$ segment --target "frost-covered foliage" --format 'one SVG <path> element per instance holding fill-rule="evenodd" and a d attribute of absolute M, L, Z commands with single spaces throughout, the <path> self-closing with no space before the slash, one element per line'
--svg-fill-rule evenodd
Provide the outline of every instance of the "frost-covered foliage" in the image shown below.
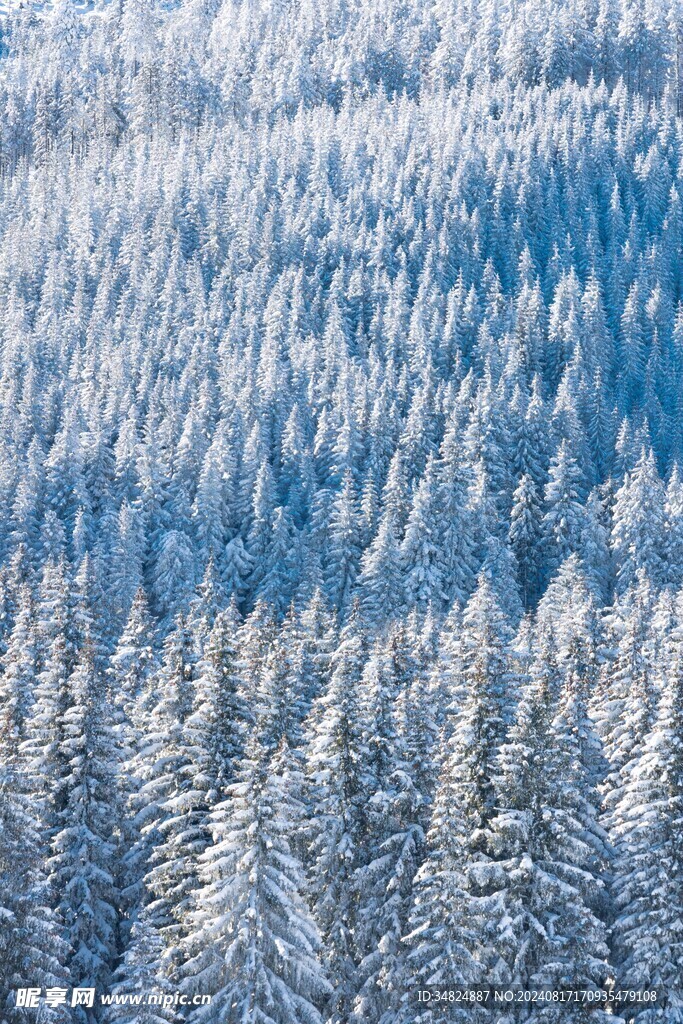
<path fill-rule="evenodd" d="M 18 984 L 213 995 L 212 1006 L 78 1008 L 83 1021 L 285 1024 L 428 1024 L 436 1012 L 415 1000 L 416 986 L 467 983 L 660 990 L 659 1017 L 641 1003 L 619 1011 L 639 1023 L 682 1019 L 683 599 L 683 135 L 679 118 L 682 25 L 677 4 L 657 0 L 251 3 L 121 1 L 87 11 L 60 0 L 52 6 L 16 8 L 2 23 L 0 150 L 0 1022 L 25 1024 L 35 1011 L 13 1005 Z M 453 1011 L 449 1021 L 555 1021 L 557 1008 Z M 73 1019 L 62 1006 L 43 1006 L 45 1022 Z"/>

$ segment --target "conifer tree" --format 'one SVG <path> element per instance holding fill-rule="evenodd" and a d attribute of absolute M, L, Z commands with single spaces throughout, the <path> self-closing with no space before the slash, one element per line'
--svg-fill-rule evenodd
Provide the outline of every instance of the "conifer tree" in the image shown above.
<path fill-rule="evenodd" d="M 114 710 L 112 720 L 117 762 L 117 817 L 119 822 L 118 863 L 117 881 L 125 918 L 120 925 L 121 932 L 126 937 L 139 908 L 145 864 L 138 831 L 141 823 L 136 817 L 137 799 L 140 783 L 139 760 L 148 717 L 155 703 L 158 663 L 154 645 L 154 628 L 144 593 L 140 588 L 135 596 L 127 623 L 111 658 L 107 674 L 108 691 Z"/>
<path fill-rule="evenodd" d="M 574 678 L 568 679 L 556 714 L 559 682 L 550 637 L 542 634 L 532 670 L 507 741 L 501 748 L 496 779 L 496 800 L 498 811 L 491 823 L 488 844 L 494 860 L 481 871 L 481 878 L 497 889 L 498 940 L 494 940 L 490 955 L 505 962 L 497 966 L 505 983 L 523 988 L 573 989 L 587 987 L 600 990 L 611 976 L 604 926 L 595 913 L 602 881 L 595 871 L 595 853 L 601 849 L 596 807 L 591 804 L 579 741 L 584 713 Z M 507 1020 L 562 1020 L 566 1012 L 560 1005 L 508 1011 Z M 577 1019 L 609 1018 L 605 1012 L 576 1007 Z"/>
<path fill-rule="evenodd" d="M 352 592 L 358 570 L 360 555 L 360 529 L 358 503 L 352 474 L 348 470 L 344 477 L 342 486 L 333 504 L 330 520 L 330 535 L 328 559 L 326 570 L 327 595 L 330 602 L 343 616 L 349 607 Z"/>
<path fill-rule="evenodd" d="M 33 704 L 39 665 L 34 606 L 30 589 L 25 585 L 20 589 L 18 606 L 14 624 L 7 643 L 7 648 L 2 659 L 0 681 L 0 760 L 6 773 L 11 776 L 20 770 L 20 746 L 26 740 L 27 718 Z"/>
<path fill-rule="evenodd" d="M 201 856 L 203 885 L 194 910 L 183 984 L 186 991 L 212 994 L 211 1006 L 194 1011 L 190 1019 L 205 1021 L 227 1021 L 320 1022 L 322 1018 L 317 1008 L 331 990 L 317 959 L 321 939 L 304 900 L 304 879 L 302 867 L 292 853 L 290 838 L 302 809 L 291 796 L 291 771 L 295 771 L 285 744 L 271 756 L 256 740 L 251 740 L 236 781 L 228 788 L 225 800 L 217 804 L 213 812 L 214 844 Z"/>
<path fill-rule="evenodd" d="M 509 535 L 510 543 L 515 555 L 523 600 L 525 607 L 529 607 L 537 593 L 539 568 L 538 561 L 538 551 L 543 532 L 542 527 L 542 517 L 540 500 L 532 478 L 524 474 L 514 494 Z"/>
<path fill-rule="evenodd" d="M 115 884 L 116 816 L 111 797 L 113 785 L 111 760 L 112 734 L 104 716 L 105 700 L 104 681 L 97 668 L 93 641 L 87 632 L 79 657 L 67 684 L 67 705 L 63 713 L 60 752 L 67 774 L 63 782 L 64 801 L 56 816 L 55 834 L 52 839 L 48 881 L 56 896 L 58 910 L 70 948 L 69 965 L 73 985 L 107 990 L 117 948 L 118 900 Z M 88 1021 L 87 1011 L 76 1009 L 76 1018 Z"/>
<path fill-rule="evenodd" d="M 412 779 L 412 770 L 404 740 L 397 732 L 393 705 L 396 699 L 396 664 L 391 655 L 384 654 L 378 641 L 366 663 L 363 676 L 366 708 L 364 726 L 370 766 L 371 781 L 364 815 L 367 820 L 368 842 L 372 855 L 359 867 L 356 879 L 359 908 L 355 940 L 361 958 L 358 968 L 357 993 L 350 1020 L 381 1019 L 398 1011 L 403 957 L 402 940 L 407 930 L 407 921 L 412 899 L 412 882 L 422 857 L 424 841 L 423 830 L 418 820 L 418 809 L 422 798 Z"/>
<path fill-rule="evenodd" d="M 424 611 L 430 602 L 440 603 L 445 599 L 443 557 L 439 549 L 438 534 L 442 524 L 440 517 L 439 492 L 436 482 L 433 462 L 431 458 L 416 490 L 401 550 L 405 583 L 405 600 L 409 609 L 415 605 Z"/>
<path fill-rule="evenodd" d="M 550 478 L 546 488 L 546 510 L 544 521 L 546 536 L 551 548 L 550 569 L 554 570 L 573 553 L 579 550 L 583 521 L 582 492 L 582 475 L 571 452 L 568 442 L 564 440 L 550 466 Z"/>
<path fill-rule="evenodd" d="M 339 646 L 333 657 L 329 682 L 313 705 L 308 726 L 306 769 L 312 810 L 309 854 L 310 890 L 314 903 L 316 921 L 323 941 L 324 963 L 336 989 L 327 1015 L 340 1019 L 350 1009 L 357 968 L 354 940 L 356 905 L 355 872 L 363 857 L 365 829 L 362 812 L 369 768 L 365 757 L 359 692 L 365 657 L 365 646 L 357 604 L 349 621 L 342 631 Z"/>
<path fill-rule="evenodd" d="M 681 941 L 679 923 L 679 897 L 681 885 L 681 872 L 677 823 L 680 819 L 681 787 L 681 717 L 683 713 L 683 677 L 680 635 L 678 627 L 672 639 L 671 654 L 655 720 L 628 772 L 620 799 L 612 814 L 611 833 L 616 852 L 613 888 L 617 912 L 613 930 L 615 948 L 619 957 L 618 983 L 636 986 L 640 989 L 656 989 L 662 993 L 662 1002 L 658 1011 L 675 1020 L 681 1004 Z M 647 1020 L 647 1011 L 641 1011 L 636 1019 Z"/>
<path fill-rule="evenodd" d="M 195 659 L 192 636 L 183 617 L 179 615 L 174 629 L 166 638 L 153 706 L 147 718 L 146 729 L 139 742 L 139 751 L 128 768 L 134 772 L 136 780 L 131 800 L 131 810 L 135 817 L 137 836 L 136 846 L 129 854 L 130 862 L 143 878 L 139 937 L 157 949 L 154 933 L 161 935 L 164 955 L 177 955 L 177 937 L 184 935 L 188 900 L 196 884 L 197 865 L 185 845 L 184 821 L 176 812 L 176 802 L 181 803 L 189 788 L 186 775 L 189 756 L 184 740 L 184 728 L 192 712 L 195 695 Z M 196 837 L 187 837 L 190 846 Z M 155 968 L 163 973 L 158 963 Z"/>
<path fill-rule="evenodd" d="M 659 583 L 662 572 L 661 542 L 664 518 L 664 499 L 662 487 L 652 451 L 643 450 L 634 471 L 627 475 L 621 488 L 616 492 L 613 513 L 612 547 L 616 562 L 617 587 L 623 592 L 635 578 L 638 569 L 643 568 L 654 583 Z"/>
<path fill-rule="evenodd" d="M 67 961 L 70 951 L 62 933 L 62 922 L 51 906 L 51 896 L 44 869 L 45 847 L 40 835 L 40 823 L 31 812 L 31 805 L 17 787 L 17 776 L 11 777 L 7 770 L 0 768 L 0 923 L 0 952 L 3 956 L 0 971 L 0 1013 L 7 1024 L 23 1024 L 29 1011 L 17 1005 L 17 990 L 29 985 L 40 988 L 65 987 L 70 979 Z M 70 1018 L 66 1006 L 44 1007 L 41 1012 L 48 1024 L 65 1024 Z"/>

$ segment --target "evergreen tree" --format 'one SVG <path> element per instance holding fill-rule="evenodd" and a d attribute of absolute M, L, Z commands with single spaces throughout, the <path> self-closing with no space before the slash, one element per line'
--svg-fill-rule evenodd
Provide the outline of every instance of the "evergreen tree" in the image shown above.
<path fill-rule="evenodd" d="M 544 522 L 546 536 L 551 548 L 550 569 L 554 570 L 572 554 L 579 549 L 583 518 L 582 495 L 582 476 L 580 470 L 572 456 L 568 442 L 564 440 L 551 463 L 549 472 L 550 478 L 545 492 L 546 510 Z"/>
<path fill-rule="evenodd" d="M 423 611 L 430 602 L 440 603 L 445 599 L 443 557 L 438 544 L 438 532 L 441 526 L 439 499 L 439 491 L 436 485 L 434 463 L 430 460 L 416 490 L 401 550 L 405 583 L 405 599 L 409 608 L 416 604 Z"/>
<path fill-rule="evenodd" d="M 60 753 L 68 773 L 64 780 L 65 803 L 59 810 L 48 863 L 50 873 L 48 881 L 57 898 L 57 907 L 71 951 L 69 958 L 70 977 L 74 986 L 107 990 L 116 953 L 118 913 L 118 896 L 115 885 L 116 816 L 111 797 L 113 779 L 111 762 L 112 734 L 104 716 L 105 698 L 104 680 L 97 670 L 93 640 L 86 634 L 79 658 L 67 683 L 68 702 L 63 714 Z M 76 1020 L 94 1021 L 94 1014 L 78 1007 L 75 1011 Z"/>
<path fill-rule="evenodd" d="M 352 474 L 347 470 L 341 488 L 333 505 L 330 520 L 330 535 L 328 557 L 326 569 L 327 591 L 328 600 L 343 616 L 348 609 L 352 591 L 358 570 L 360 555 L 360 532 L 358 503 Z"/>
<path fill-rule="evenodd" d="M 613 513 L 612 548 L 616 561 L 617 586 L 622 593 L 634 580 L 638 569 L 643 568 L 653 582 L 659 583 L 662 573 L 661 550 L 664 516 L 664 500 L 661 481 L 658 474 L 653 454 L 644 450 L 633 472 L 627 475 L 620 489 L 616 492 Z"/>
<path fill-rule="evenodd" d="M 356 880 L 359 908 L 355 942 L 361 956 L 358 971 L 360 981 L 351 1019 L 360 1021 L 371 1017 L 378 1020 L 398 1010 L 402 964 L 402 940 L 406 932 L 408 915 L 412 899 L 412 882 L 421 860 L 424 841 L 423 830 L 418 821 L 418 809 L 422 799 L 411 777 L 411 767 L 404 739 L 396 731 L 394 708 L 396 697 L 396 665 L 392 657 L 382 652 L 378 642 L 365 666 L 363 677 L 365 700 L 364 731 L 369 755 L 371 782 L 364 815 L 367 820 L 368 844 L 373 854 L 359 867 Z"/>
<path fill-rule="evenodd" d="M 679 629 L 672 637 L 671 655 L 655 720 L 628 772 L 620 799 L 614 810 L 611 824 L 616 853 L 613 889 L 617 911 L 613 930 L 615 947 L 619 954 L 618 982 L 644 989 L 653 988 L 662 993 L 660 1006 L 656 1012 L 675 1020 L 681 1010 L 681 969 L 679 911 L 681 872 L 677 824 L 680 820 L 681 784 L 681 716 L 683 712 L 683 678 Z M 635 1018 L 646 1021 L 653 1011 L 641 1010 Z"/>
<path fill-rule="evenodd" d="M 362 813 L 368 770 L 363 739 L 359 691 L 365 657 L 364 642 L 358 610 L 356 606 L 351 618 L 342 631 L 339 646 L 332 659 L 329 683 L 312 708 L 308 727 L 306 768 L 312 808 L 309 856 L 310 864 L 310 890 L 323 945 L 325 966 L 334 986 L 334 992 L 328 1012 L 328 1017 L 341 1020 L 350 1007 L 357 968 L 353 937 L 357 912 L 355 872 L 362 859 L 365 828 Z"/>
<path fill-rule="evenodd" d="M 24 585 L 20 590 L 16 617 L 2 660 L 0 680 L 0 760 L 7 777 L 17 774 L 22 767 L 20 749 L 27 736 L 27 719 L 33 703 L 39 665 L 35 618 L 32 596 L 28 587 Z"/>
<path fill-rule="evenodd" d="M 188 851 L 197 840 L 195 835 L 185 836 L 185 822 L 175 807 L 181 807 L 189 788 L 187 777 L 189 754 L 184 739 L 185 726 L 192 712 L 194 700 L 195 662 L 192 636 L 183 617 L 179 615 L 174 629 L 167 637 L 152 707 L 147 716 L 145 731 L 139 742 L 139 751 L 128 768 L 135 773 L 136 781 L 131 800 L 138 836 L 136 846 L 129 854 L 131 862 L 143 877 L 139 936 L 151 948 L 157 948 L 155 933 L 163 939 L 164 956 L 177 957 L 177 940 L 184 935 L 189 896 L 197 884 L 197 864 Z M 158 963 L 155 969 L 163 974 Z"/>
<path fill-rule="evenodd" d="M 29 985 L 40 988 L 65 987 L 70 979 L 66 963 L 70 950 L 62 935 L 61 921 L 50 906 L 50 893 L 44 874 L 45 849 L 39 833 L 40 824 L 31 813 L 30 805 L 17 790 L 17 777 L 9 778 L 6 770 L 0 769 L 0 920 L 2 924 L 0 943 L 2 962 L 0 969 L 0 1013 L 7 1024 L 23 1024 L 34 1011 L 17 1006 L 17 990 Z M 41 1014 L 48 1024 L 65 1024 L 71 1018 L 66 1007 L 42 1007 Z"/>
<path fill-rule="evenodd" d="M 542 516 L 540 500 L 532 478 L 525 473 L 514 493 L 509 534 L 509 540 L 517 561 L 517 569 L 524 605 L 528 608 L 538 591 L 538 577 L 540 568 L 538 564 L 538 552 L 543 533 L 542 526 Z"/>
<path fill-rule="evenodd" d="M 573 989 L 581 988 L 604 989 L 611 978 L 605 929 L 595 912 L 602 882 L 595 870 L 595 856 L 602 851 L 596 807 L 591 804 L 578 738 L 583 730 L 581 700 L 575 689 L 575 680 L 569 678 L 556 713 L 559 681 L 549 636 L 542 635 L 528 684 L 524 692 L 507 742 L 501 747 L 496 782 L 498 812 L 491 822 L 489 842 L 494 861 L 480 873 L 492 887 L 501 886 L 497 894 L 498 938 L 494 938 L 490 956 L 502 958 L 506 966 L 498 965 L 504 983 L 524 988 Z M 506 1020 L 562 1020 L 567 1011 L 558 1005 L 508 1011 Z M 577 1019 L 610 1019 L 604 1011 L 577 1007 L 573 1012 Z"/>
<path fill-rule="evenodd" d="M 189 992 L 211 993 L 211 1006 L 193 1012 L 191 1019 L 210 1021 L 314 1022 L 323 1020 L 316 1006 L 331 990 L 316 958 L 321 941 L 304 899 L 303 869 L 291 851 L 290 838 L 302 809 L 291 795 L 292 762 L 284 745 L 271 758 L 255 739 L 250 743 L 236 782 L 226 790 L 227 799 L 217 804 L 212 814 L 214 842 L 202 857 L 202 885 L 193 915 L 183 987 Z"/>
<path fill-rule="evenodd" d="M 120 823 L 117 882 L 121 893 L 122 906 L 126 915 L 120 926 L 123 935 L 127 937 L 131 922 L 137 914 L 142 893 L 142 876 L 144 869 L 144 857 L 141 853 L 138 832 L 139 823 L 134 814 L 140 780 L 136 770 L 147 725 L 147 718 L 154 704 L 158 665 L 154 644 L 154 629 L 143 590 L 139 590 L 135 596 L 127 623 L 111 658 L 108 670 L 108 690 L 114 708 L 113 727 L 117 758 L 117 818 Z"/>
<path fill-rule="evenodd" d="M 395 521 L 390 513 L 381 518 L 376 536 L 363 554 L 358 581 L 358 586 L 363 611 L 371 628 L 381 628 L 385 620 L 390 618 L 401 606 L 400 596 L 401 582 L 401 561 Z"/>

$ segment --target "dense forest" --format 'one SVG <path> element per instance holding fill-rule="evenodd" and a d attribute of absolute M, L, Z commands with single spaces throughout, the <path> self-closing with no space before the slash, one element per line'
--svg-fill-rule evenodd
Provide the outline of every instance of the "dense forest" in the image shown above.
<path fill-rule="evenodd" d="M 0 1021 L 4 1024 L 499 1024 L 619 1021 L 672 1024 L 683 1021 L 683 138 L 680 118 L 683 10 L 663 0 L 217 0 L 119 0 L 87 9 L 59 0 L 52 6 L 12 6 L 1 23 L 0 116 Z M 416 997 L 421 989 L 497 985 L 531 989 L 657 992 L 657 1003 L 435 1006 Z M 181 993 L 172 1006 L 100 1005 L 100 993 Z M 93 1007 L 43 997 L 71 987 L 96 987 Z M 40 1007 L 18 1005 L 17 988 L 40 988 Z"/>

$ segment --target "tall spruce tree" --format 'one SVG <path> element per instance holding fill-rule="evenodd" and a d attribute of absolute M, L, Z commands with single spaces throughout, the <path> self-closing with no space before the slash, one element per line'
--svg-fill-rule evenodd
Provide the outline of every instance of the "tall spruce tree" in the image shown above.
<path fill-rule="evenodd" d="M 211 1005 L 192 1012 L 191 1021 L 261 1022 L 314 1024 L 323 1020 L 317 1008 L 331 990 L 317 958 L 321 940 L 304 898 L 304 873 L 289 844 L 302 809 L 291 796 L 290 772 L 295 771 L 285 743 L 272 755 L 255 738 L 249 745 L 237 779 L 226 791 L 226 799 L 215 806 L 212 817 L 214 842 L 201 857 L 203 885 L 197 896 L 182 983 L 187 992 L 211 993 Z"/>
<path fill-rule="evenodd" d="M 613 888 L 617 912 L 613 928 L 614 945 L 619 958 L 617 982 L 645 990 L 656 990 L 659 994 L 658 1014 L 676 1021 L 682 1004 L 680 908 L 681 872 L 679 826 L 681 818 L 682 784 L 683 668 L 680 627 L 676 626 L 658 710 L 654 723 L 630 765 L 620 798 L 613 811 L 610 823 L 616 853 Z M 634 1019 L 645 1021 L 653 1017 L 652 1010 L 640 1009 Z"/>
<path fill-rule="evenodd" d="M 583 709 L 575 678 L 570 677 L 558 695 L 561 684 L 549 634 L 541 634 L 528 683 L 521 697 L 514 725 L 500 751 L 495 782 L 497 813 L 491 822 L 488 838 L 492 861 L 481 870 L 481 878 L 497 891 L 495 914 L 498 920 L 488 931 L 489 955 L 504 983 L 526 989 L 607 991 L 613 968 L 609 965 L 605 926 L 596 914 L 603 884 L 595 865 L 604 845 L 597 822 L 597 807 L 592 803 L 579 738 L 583 729 Z M 505 1021 L 563 1020 L 567 1010 L 563 1005 L 510 1008 L 504 1016 Z M 606 1012 L 579 1005 L 572 1012 L 577 1020 L 610 1019 Z"/>

